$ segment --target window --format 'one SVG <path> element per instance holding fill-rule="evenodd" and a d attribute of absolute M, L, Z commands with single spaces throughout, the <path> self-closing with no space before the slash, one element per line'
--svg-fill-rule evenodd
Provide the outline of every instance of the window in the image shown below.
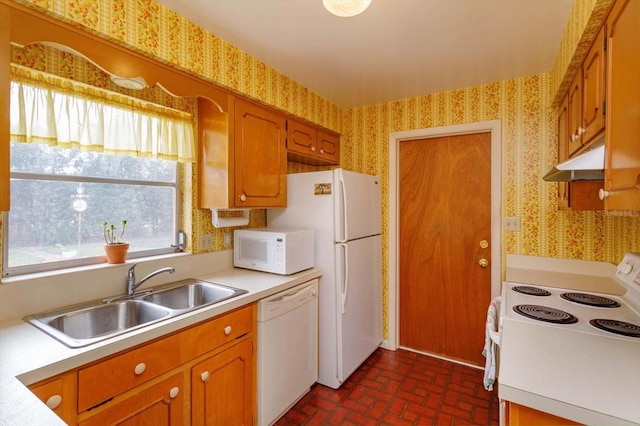
<path fill-rule="evenodd" d="M 129 257 L 172 252 L 178 229 L 178 163 L 147 158 L 109 155 L 71 149 L 54 148 L 39 144 L 25 144 L 12 142 L 11 147 L 11 207 L 4 229 L 4 276 L 100 262 L 104 255 L 102 225 L 103 220 L 118 225 L 124 218 L 129 222 L 123 239 L 130 244 Z"/>
<path fill-rule="evenodd" d="M 128 258 L 173 252 L 178 233 L 180 196 L 180 162 L 193 162 L 195 149 L 191 116 L 187 113 L 126 96 L 43 74 L 34 77 L 34 71 L 12 65 L 10 112 L 11 211 L 4 216 L 2 233 L 3 243 L 3 276 L 15 275 L 100 262 L 104 261 L 103 222 L 118 225 L 125 219 L 128 223 L 123 240 L 130 244 Z"/>

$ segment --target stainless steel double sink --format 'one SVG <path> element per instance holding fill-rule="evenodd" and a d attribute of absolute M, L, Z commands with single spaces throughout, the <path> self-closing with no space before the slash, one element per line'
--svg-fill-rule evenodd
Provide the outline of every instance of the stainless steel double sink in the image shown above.
<path fill-rule="evenodd" d="M 248 291 L 223 285 L 192 279 L 188 279 L 155 289 L 143 291 L 135 295 L 95 301 L 26 317 L 23 319 L 70 347 L 81 347 L 147 326 L 206 306 L 210 306 L 246 293 Z"/>

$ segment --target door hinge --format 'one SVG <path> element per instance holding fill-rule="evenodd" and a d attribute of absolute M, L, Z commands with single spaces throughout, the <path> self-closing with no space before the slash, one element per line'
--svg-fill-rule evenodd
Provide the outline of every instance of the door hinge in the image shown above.
<path fill-rule="evenodd" d="M 603 42 L 603 48 L 606 52 L 608 45 L 608 39 L 605 33 L 605 36 Z"/>
<path fill-rule="evenodd" d="M 602 114 L 605 115 L 606 115 L 606 101 L 603 101 L 602 108 L 602 112 L 603 110 Z"/>

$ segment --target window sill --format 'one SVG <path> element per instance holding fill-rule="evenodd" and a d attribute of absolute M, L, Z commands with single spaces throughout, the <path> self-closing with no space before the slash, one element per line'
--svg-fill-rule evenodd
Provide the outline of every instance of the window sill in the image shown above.
<path fill-rule="evenodd" d="M 10 284 L 24 282 L 36 279 L 43 279 L 93 271 L 106 271 L 111 269 L 120 268 L 123 266 L 130 266 L 134 264 L 142 264 L 154 261 L 159 261 L 169 259 L 173 259 L 193 255 L 189 252 L 179 252 L 138 258 L 127 260 L 125 263 L 119 264 L 99 263 L 47 271 L 2 277 L 0 284 Z"/>

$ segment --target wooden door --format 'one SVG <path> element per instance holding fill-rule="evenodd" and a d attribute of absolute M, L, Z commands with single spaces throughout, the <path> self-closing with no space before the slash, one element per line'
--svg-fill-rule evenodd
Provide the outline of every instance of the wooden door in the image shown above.
<path fill-rule="evenodd" d="M 485 365 L 481 353 L 484 343 L 484 328 L 487 309 L 491 296 L 490 266 L 483 267 L 478 264 L 484 258 L 490 263 L 491 210 L 490 206 L 491 188 L 491 137 L 489 132 L 400 142 L 400 233 L 399 334 L 401 346 L 479 365 Z M 489 244 L 486 248 L 480 248 L 483 240 Z"/>
<path fill-rule="evenodd" d="M 286 207 L 286 180 L 287 168 L 286 139 L 286 120 L 284 116 L 255 104 L 237 99 L 235 107 L 235 203 L 235 207 Z"/>
<path fill-rule="evenodd" d="M 254 359 L 253 354 L 253 340 L 248 339 L 212 357 L 193 367 L 192 372 L 192 424 L 197 425 L 252 425 L 255 411 Z"/>

